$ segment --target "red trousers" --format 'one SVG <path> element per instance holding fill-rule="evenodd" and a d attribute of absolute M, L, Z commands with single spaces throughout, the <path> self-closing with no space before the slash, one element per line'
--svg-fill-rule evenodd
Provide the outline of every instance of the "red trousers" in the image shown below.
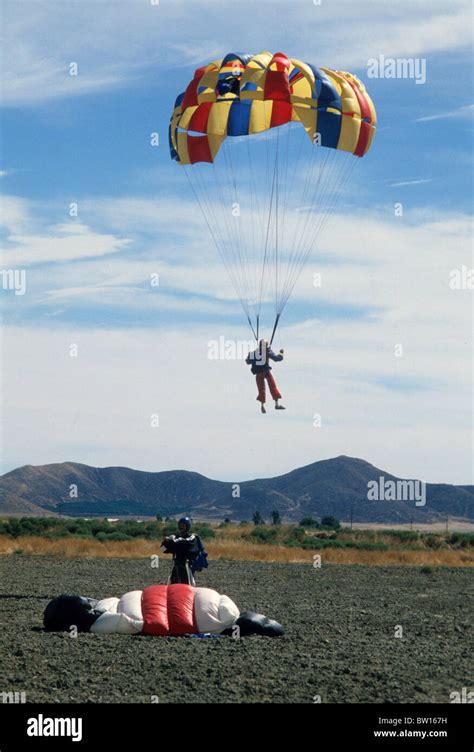
<path fill-rule="evenodd" d="M 256 380 L 258 392 L 257 400 L 264 404 L 266 400 L 266 392 L 265 379 L 267 380 L 271 395 L 274 400 L 282 398 L 275 381 L 270 371 L 269 371 L 265 373 L 260 373 L 256 374 Z"/>

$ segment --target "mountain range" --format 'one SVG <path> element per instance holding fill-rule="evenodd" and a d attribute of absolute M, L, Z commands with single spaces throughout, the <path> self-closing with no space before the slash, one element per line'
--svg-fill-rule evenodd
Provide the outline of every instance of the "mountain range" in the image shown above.
<path fill-rule="evenodd" d="M 402 500 L 400 492 L 392 501 L 389 493 L 381 500 L 370 500 L 367 488 L 394 488 L 401 480 L 363 460 L 346 456 L 339 457 L 319 461 L 273 478 L 266 478 L 233 483 L 213 480 L 198 473 L 181 470 L 148 472 L 122 467 L 98 468 L 78 463 L 68 462 L 38 466 L 26 465 L 0 476 L 0 516 L 50 516 L 57 515 L 91 517 L 132 517 L 177 516 L 185 513 L 202 520 L 250 520 L 257 509 L 267 521 L 273 510 L 278 510 L 283 521 L 297 522 L 304 517 L 320 518 L 330 514 L 343 521 L 391 524 L 440 522 L 449 517 L 474 522 L 474 485 L 425 484 L 426 503 L 422 505 L 419 497 Z"/>

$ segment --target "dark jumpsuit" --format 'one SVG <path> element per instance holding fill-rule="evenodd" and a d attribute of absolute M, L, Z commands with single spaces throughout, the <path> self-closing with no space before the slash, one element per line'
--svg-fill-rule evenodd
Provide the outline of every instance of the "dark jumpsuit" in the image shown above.
<path fill-rule="evenodd" d="M 177 536 L 170 536 L 164 539 L 162 544 L 166 553 L 173 553 L 173 565 L 168 584 L 187 584 L 195 586 L 195 580 L 191 569 L 190 562 L 197 558 L 202 547 L 202 544 L 199 537 L 193 533 L 181 533 Z"/>

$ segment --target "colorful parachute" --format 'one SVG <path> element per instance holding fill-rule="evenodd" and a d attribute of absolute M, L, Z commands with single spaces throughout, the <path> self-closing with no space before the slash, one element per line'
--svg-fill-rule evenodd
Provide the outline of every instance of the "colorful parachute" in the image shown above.
<path fill-rule="evenodd" d="M 262 52 L 256 56 L 232 53 L 197 70 L 186 91 L 177 97 L 170 124 L 170 150 L 172 158 L 183 166 L 214 242 L 221 256 L 254 334 L 258 338 L 262 306 L 273 300 L 275 307 L 274 333 L 282 312 L 304 265 L 349 175 L 354 160 L 343 158 L 352 155 L 362 158 L 370 148 L 375 131 L 376 117 L 374 106 L 362 83 L 352 74 L 315 66 L 277 53 Z"/>

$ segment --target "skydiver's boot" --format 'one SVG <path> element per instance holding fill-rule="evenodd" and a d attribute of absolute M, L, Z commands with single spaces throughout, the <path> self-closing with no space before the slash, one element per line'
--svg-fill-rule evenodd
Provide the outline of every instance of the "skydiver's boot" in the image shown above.
<path fill-rule="evenodd" d="M 275 409 L 278 410 L 285 410 L 286 408 L 282 405 L 279 404 L 279 400 L 277 398 L 275 401 Z"/>
<path fill-rule="evenodd" d="M 266 414 L 266 409 L 264 403 L 261 403 L 261 413 Z"/>

